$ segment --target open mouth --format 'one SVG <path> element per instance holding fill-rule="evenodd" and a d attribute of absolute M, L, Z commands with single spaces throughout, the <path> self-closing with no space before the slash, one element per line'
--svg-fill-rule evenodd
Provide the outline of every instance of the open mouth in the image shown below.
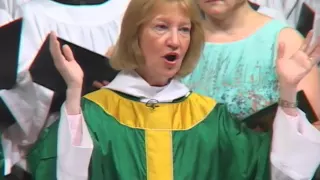
<path fill-rule="evenodd" d="M 165 59 L 170 62 L 173 62 L 178 59 L 178 55 L 176 54 L 175 54 L 171 53 L 173 54 L 168 54 L 164 56 Z"/>

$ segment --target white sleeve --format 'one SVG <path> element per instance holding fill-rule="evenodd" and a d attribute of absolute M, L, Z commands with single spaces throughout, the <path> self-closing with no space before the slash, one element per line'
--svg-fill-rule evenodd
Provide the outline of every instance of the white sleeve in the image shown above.
<path fill-rule="evenodd" d="M 11 169 L 13 166 L 14 165 L 22 160 L 24 156 L 24 152 L 20 148 L 18 141 L 21 140 L 21 133 L 22 131 L 18 128 L 20 128 L 17 124 L 13 124 L 15 125 L 10 126 L 6 131 L 2 132 L 1 137 L 1 142 L 4 158 L 4 175 L 7 175 L 11 173 Z"/>
<path fill-rule="evenodd" d="M 48 27 L 42 23 L 39 22 L 44 21 L 43 16 L 42 14 L 37 14 L 33 6 L 27 3 L 19 8 L 16 12 L 15 18 L 21 17 L 23 18 L 21 35 L 20 44 L 18 64 L 18 73 L 23 72 L 29 69 L 37 55 L 47 36 L 50 32 L 50 27 Z"/>
<path fill-rule="evenodd" d="M 0 9 L 1 9 L 5 10 L 8 14 L 15 19 L 14 17 L 15 15 L 15 13 L 19 7 L 23 5 L 23 4 L 28 2 L 29 1 L 31 0 L 0 0 Z"/>
<path fill-rule="evenodd" d="M 19 73 L 16 86 L 12 89 L 8 90 L 3 90 L 0 92 L 0 96 L 3 101 L 8 108 L 15 119 L 16 123 L 8 127 L 3 133 L 1 138 L 3 151 L 4 151 L 5 167 L 5 172 L 6 174 L 10 173 L 12 165 L 13 165 L 21 160 L 21 147 L 29 145 L 35 143 L 45 123 L 48 116 L 48 111 L 50 107 L 51 101 L 50 97 L 47 93 L 38 87 L 33 83 L 29 72 Z M 42 96 L 41 101 L 38 98 Z M 44 92 L 47 95 L 43 95 Z"/>
<path fill-rule="evenodd" d="M 13 20 L 10 14 L 5 11 L 5 10 L 0 9 L 0 26 L 4 25 L 12 21 Z"/>
<path fill-rule="evenodd" d="M 272 179 L 275 180 L 291 179 L 296 180 L 308 180 L 312 178 L 316 170 L 320 163 L 320 133 L 313 125 L 309 123 L 304 113 L 299 110 L 299 115 L 295 117 L 292 117 L 285 114 L 281 108 L 279 108 L 273 125 L 273 132 L 272 147 L 270 156 L 272 167 Z"/>
<path fill-rule="evenodd" d="M 88 180 L 88 174 L 90 161 L 93 148 L 93 143 L 87 126 L 82 115 L 83 114 L 73 116 L 67 115 L 65 108 L 64 104 L 61 109 L 61 115 L 59 124 L 58 137 L 58 147 L 57 174 L 58 180 Z M 78 132 L 81 132 L 80 142 L 78 145 L 74 140 L 78 138 L 75 138 L 76 134 L 72 125 L 72 121 L 80 121 L 78 128 Z"/>
<path fill-rule="evenodd" d="M 48 116 L 49 109 L 50 109 L 53 92 L 43 87 L 32 82 L 29 72 L 24 72 L 19 74 L 16 86 L 13 89 L 1 91 L 0 96 L 14 117 L 17 123 L 20 127 L 24 135 L 19 143 L 22 145 L 26 145 L 34 143 L 37 139 L 39 134 L 44 126 L 45 123 Z"/>
<path fill-rule="evenodd" d="M 13 9 L 15 9 L 15 5 L 16 3 L 14 2 L 18 0 L 1 0 L 0 3 L 0 9 L 1 9 L 5 10 L 8 14 L 12 15 L 13 13 Z"/>

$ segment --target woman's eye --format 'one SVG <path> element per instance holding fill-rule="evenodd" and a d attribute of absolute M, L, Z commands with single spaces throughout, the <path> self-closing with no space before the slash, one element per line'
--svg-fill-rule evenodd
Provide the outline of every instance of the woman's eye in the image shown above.
<path fill-rule="evenodd" d="M 183 27 L 179 29 L 181 30 L 179 31 L 182 31 L 184 33 L 190 33 L 191 29 L 192 28 L 187 27 Z"/>
<path fill-rule="evenodd" d="M 165 25 L 157 25 L 156 24 L 155 29 L 160 30 L 166 30 L 168 27 Z"/>

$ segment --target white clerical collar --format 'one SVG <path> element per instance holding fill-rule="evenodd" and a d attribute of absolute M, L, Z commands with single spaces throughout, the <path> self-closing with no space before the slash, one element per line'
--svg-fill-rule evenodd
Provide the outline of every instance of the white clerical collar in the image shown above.
<path fill-rule="evenodd" d="M 152 99 L 160 102 L 171 102 L 176 99 L 189 95 L 190 91 L 187 87 L 177 80 L 171 80 L 169 84 L 163 87 L 157 87 L 151 86 L 139 75 L 134 71 L 121 71 L 114 80 L 104 87 L 105 88 L 117 91 L 140 98 L 142 102 L 147 102 Z"/>

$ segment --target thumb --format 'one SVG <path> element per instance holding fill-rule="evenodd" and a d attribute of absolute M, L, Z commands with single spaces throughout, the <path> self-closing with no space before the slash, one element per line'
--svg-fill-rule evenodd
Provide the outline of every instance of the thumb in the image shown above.
<path fill-rule="evenodd" d="M 108 50 L 105 56 L 108 58 L 109 58 L 113 55 L 115 47 L 113 46 L 111 46 Z"/>
<path fill-rule="evenodd" d="M 94 87 L 98 89 L 102 88 L 104 85 L 100 82 L 98 81 L 94 81 L 93 83 L 93 87 Z"/>
<path fill-rule="evenodd" d="M 102 80 L 102 84 L 105 86 L 109 84 L 109 82 L 104 80 L 103 82 Z"/>
<path fill-rule="evenodd" d="M 277 60 L 284 58 L 285 50 L 285 44 L 281 42 L 280 42 L 278 46 L 277 55 Z"/>
<path fill-rule="evenodd" d="M 315 122 L 314 121 L 313 125 L 320 125 L 320 120 Z"/>
<path fill-rule="evenodd" d="M 313 124 L 314 127 L 320 131 L 320 125 L 318 124 Z"/>

